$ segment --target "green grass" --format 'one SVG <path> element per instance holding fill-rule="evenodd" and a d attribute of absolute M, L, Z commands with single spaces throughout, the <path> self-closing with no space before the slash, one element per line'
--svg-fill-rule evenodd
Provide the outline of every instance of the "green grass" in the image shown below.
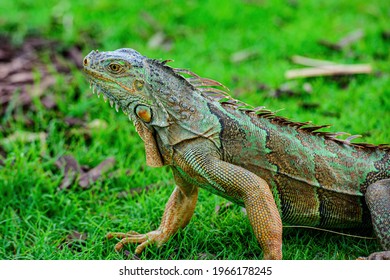
<path fill-rule="evenodd" d="M 91 49 L 110 50 L 122 47 L 131 47 L 150 57 L 176 60 L 171 65 L 175 67 L 188 68 L 202 76 L 212 78 L 222 82 L 231 89 L 231 95 L 255 106 L 263 105 L 272 110 L 283 109 L 279 114 L 298 121 L 312 121 L 317 124 L 332 124 L 331 132 L 343 131 L 364 136 L 363 141 L 377 144 L 390 142 L 390 70 L 389 39 L 381 35 L 389 31 L 388 18 L 390 7 L 387 0 L 325 1 L 231 1 L 223 6 L 217 1 L 145 1 L 114 1 L 68 1 L 0 1 L 0 33 L 11 37 L 14 45 L 20 45 L 27 36 L 35 35 L 59 41 L 58 51 L 77 45 L 86 55 Z M 30 142 L 14 141 L 2 147 L 8 155 L 0 167 L 0 259 L 123 259 L 129 256 L 113 252 L 114 241 L 107 241 L 103 236 L 109 231 L 135 230 L 143 233 L 157 228 L 166 202 L 173 189 L 171 174 L 167 168 L 154 169 L 145 166 L 143 146 L 132 125 L 123 114 L 117 114 L 99 99 L 93 98 L 81 73 L 73 66 L 71 83 L 58 74 L 53 95 L 58 104 L 57 110 L 44 110 L 36 101 L 36 110 L 27 112 L 15 107 L 16 114 L 1 116 L 0 140 L 18 131 L 47 132 L 46 146 L 37 141 Z M 221 213 L 215 213 L 215 206 L 225 204 L 225 200 L 201 190 L 198 204 L 190 224 L 161 248 L 149 247 L 139 258 L 146 259 L 259 259 L 262 254 L 246 218 L 239 207 L 234 206 Z M 375 241 L 357 239 L 309 230 L 285 229 L 283 247 L 285 259 L 352 259 L 380 249 Z M 286 83 L 284 71 L 297 67 L 290 62 L 291 55 L 302 55 L 344 63 L 372 63 L 376 74 L 350 77 L 346 87 L 340 86 L 340 80 L 332 78 L 315 78 L 291 82 L 290 86 L 297 94 L 275 98 L 268 93 Z M 81 164 L 95 166 L 108 157 L 114 156 L 117 161 L 115 168 L 120 176 L 100 178 L 90 189 L 84 190 L 75 184 L 68 190 L 57 190 L 64 175 L 55 166 L 56 158 L 66 154 L 72 154 Z M 364 30 L 365 36 L 347 50 L 336 52 L 317 43 L 323 39 L 335 42 L 356 29 Z M 106 129 L 91 129 L 88 137 L 76 130 L 71 130 L 62 120 L 66 117 L 84 117 L 87 123 L 98 118 L 108 124 Z M 160 29 L 170 41 L 170 49 L 148 47 L 148 41 Z M 230 62 L 231 55 L 243 49 L 256 52 L 256 58 L 238 64 Z M 132 189 L 157 183 L 163 186 L 134 196 L 117 195 Z M 67 236 L 75 231 L 88 235 L 84 241 L 67 240 Z M 304 82 L 309 82 L 313 89 L 311 95 L 302 90 Z M 260 89 L 265 83 L 271 90 Z M 129 246 L 126 250 L 133 251 L 136 246 Z M 33 125 L 26 123 L 25 119 L 31 120 Z"/>

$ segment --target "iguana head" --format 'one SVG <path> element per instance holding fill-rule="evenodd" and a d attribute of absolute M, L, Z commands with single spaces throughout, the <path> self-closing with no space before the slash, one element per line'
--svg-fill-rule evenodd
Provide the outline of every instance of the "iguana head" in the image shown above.
<path fill-rule="evenodd" d="M 107 52 L 92 51 L 83 60 L 84 69 L 92 88 L 98 95 L 103 94 L 105 101 L 109 101 L 111 106 L 115 106 L 117 111 L 121 108 L 135 124 L 138 132 L 145 143 L 153 141 L 157 133 L 163 145 L 171 146 L 186 140 L 200 137 L 218 140 L 218 132 L 219 120 L 213 115 L 208 113 L 208 103 L 207 94 L 221 95 L 222 91 L 212 88 L 221 84 L 213 80 L 202 78 L 187 70 L 172 68 L 166 65 L 166 61 L 161 61 L 145 57 L 133 49 L 121 49 Z M 182 76 L 183 72 L 191 77 L 187 78 Z"/>
<path fill-rule="evenodd" d="M 120 49 L 112 52 L 106 52 L 92 51 L 83 59 L 84 71 L 88 77 L 94 93 L 96 92 L 99 98 L 102 93 L 105 101 L 109 101 L 112 108 L 114 105 L 117 111 L 121 108 L 125 114 L 129 115 L 132 120 L 140 119 L 146 123 L 150 123 L 153 118 L 153 111 L 151 107 L 156 103 L 152 95 L 148 93 L 151 91 L 145 88 L 146 76 L 145 60 L 147 59 L 136 51 L 131 49 Z"/>
<path fill-rule="evenodd" d="M 153 126 L 165 127 L 172 123 L 182 123 L 189 120 L 194 115 L 204 99 L 197 88 L 197 85 L 206 86 L 212 83 L 213 86 L 221 84 L 211 80 L 201 78 L 189 71 L 181 69 L 176 69 L 166 66 L 166 62 L 148 58 L 144 56 L 132 49 L 125 48 L 106 52 L 92 51 L 83 59 L 84 71 L 88 77 L 92 88 L 98 95 L 103 94 L 104 99 L 117 109 L 121 108 L 133 120 L 139 120 Z M 188 74 L 196 76 L 196 78 L 187 79 L 180 75 L 183 71 Z"/>
<path fill-rule="evenodd" d="M 147 79 L 147 69 L 145 61 L 147 58 L 132 49 L 120 49 L 112 52 L 106 52 L 92 51 L 83 59 L 84 70 L 89 80 L 92 91 L 100 97 L 101 93 L 105 101 L 109 101 L 111 107 L 115 106 L 116 111 L 122 110 L 133 121 L 138 133 L 145 143 L 146 159 L 148 165 L 153 166 L 161 166 L 164 164 L 156 142 L 153 125 L 163 127 L 168 125 L 168 119 L 167 114 L 163 107 L 158 108 L 158 103 L 153 96 L 150 86 L 146 83 Z"/>

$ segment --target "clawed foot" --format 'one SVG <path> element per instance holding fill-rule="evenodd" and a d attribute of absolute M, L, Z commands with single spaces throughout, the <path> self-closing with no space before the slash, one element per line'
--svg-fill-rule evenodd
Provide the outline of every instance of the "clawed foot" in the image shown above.
<path fill-rule="evenodd" d="M 122 250 L 125 245 L 134 243 L 139 244 L 135 250 L 135 254 L 140 254 L 147 246 L 151 244 L 155 244 L 158 246 L 162 245 L 167 239 L 164 233 L 159 230 L 155 230 L 146 234 L 140 234 L 134 231 L 126 232 L 128 233 L 115 232 L 111 232 L 106 235 L 107 239 L 118 238 L 123 239 L 115 245 L 115 250 L 118 252 Z"/>

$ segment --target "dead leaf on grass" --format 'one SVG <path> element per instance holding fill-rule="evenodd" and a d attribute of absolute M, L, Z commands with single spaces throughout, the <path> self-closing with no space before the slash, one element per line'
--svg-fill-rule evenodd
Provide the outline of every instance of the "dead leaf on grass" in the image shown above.
<path fill-rule="evenodd" d="M 70 187 L 78 175 L 80 175 L 82 171 L 78 162 L 73 156 L 70 155 L 66 155 L 61 157 L 55 163 L 58 168 L 62 170 L 63 168 L 65 174 L 63 179 L 59 187 L 60 190 Z"/>
<path fill-rule="evenodd" d="M 66 237 L 67 241 L 79 240 L 84 241 L 87 239 L 88 235 L 85 233 L 81 233 L 77 231 L 74 231 L 71 233 Z"/>
<path fill-rule="evenodd" d="M 70 249 L 74 249 L 78 250 L 80 249 L 80 245 L 84 245 L 86 240 L 87 240 L 88 236 L 86 233 L 81 233 L 77 231 L 72 231 L 71 233 L 67 235 L 63 241 L 62 241 L 58 247 L 58 249 L 63 250 L 65 246 L 69 248 Z"/>
<path fill-rule="evenodd" d="M 68 126 L 73 127 L 77 126 L 81 126 L 85 124 L 85 120 L 81 119 L 82 118 L 72 117 L 65 117 L 64 121 Z"/>
<path fill-rule="evenodd" d="M 78 47 L 75 46 L 71 48 L 66 52 L 70 60 L 80 69 L 83 67 L 82 63 L 83 59 L 83 55 L 81 51 Z"/>
<path fill-rule="evenodd" d="M 0 146 L 0 166 L 4 166 L 4 159 L 8 158 L 7 157 L 7 153 L 1 145 Z"/>
<path fill-rule="evenodd" d="M 78 185 L 84 189 L 88 188 L 95 182 L 105 173 L 109 170 L 115 165 L 116 161 L 114 158 L 108 158 L 92 169 L 88 166 L 81 166 L 78 162 L 73 156 L 69 155 L 65 155 L 60 157 L 55 163 L 57 167 L 64 172 L 64 176 L 59 187 L 60 190 L 68 188 L 78 179 Z"/>
<path fill-rule="evenodd" d="M 33 82 L 34 80 L 33 73 L 29 72 L 18 72 L 9 76 L 7 79 L 11 84 L 28 84 Z"/>
<path fill-rule="evenodd" d="M 41 102 L 45 108 L 51 110 L 49 109 L 53 109 L 57 107 L 57 104 L 52 96 L 48 95 L 44 96 L 41 100 Z"/>
<path fill-rule="evenodd" d="M 95 182 L 106 172 L 114 166 L 116 162 L 115 158 L 108 158 L 99 164 L 99 165 L 85 173 L 80 176 L 79 182 L 79 186 L 85 189 Z"/>
<path fill-rule="evenodd" d="M 198 255 L 198 259 L 201 260 L 205 260 L 216 259 L 217 256 L 215 254 L 207 253 L 199 253 Z"/>

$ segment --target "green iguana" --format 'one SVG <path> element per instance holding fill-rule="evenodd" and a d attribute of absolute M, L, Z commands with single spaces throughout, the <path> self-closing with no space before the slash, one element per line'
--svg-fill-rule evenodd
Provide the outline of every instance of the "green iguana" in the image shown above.
<path fill-rule="evenodd" d="M 307 122 L 293 122 L 261 107 L 253 108 L 230 97 L 219 82 L 206 78 L 202 78 L 188 70 L 171 68 L 163 61 L 148 58 L 131 49 L 120 49 L 112 52 L 91 51 L 83 60 L 84 70 L 94 91 L 118 110 L 120 107 L 134 124 L 145 145 L 146 161 L 149 166 L 157 167 L 167 165 L 172 169 L 176 186 L 167 204 L 159 228 L 146 234 L 141 234 L 131 231 L 127 233 L 109 233 L 108 238 L 118 237 L 122 239 L 116 246 L 116 251 L 130 243 L 140 243 L 134 253 L 139 254 L 150 244 L 162 245 L 181 228 L 188 224 L 195 209 L 199 186 L 245 207 L 253 230 L 264 254 L 264 259 L 282 259 L 282 223 L 323 228 L 359 228 L 372 227 L 385 251 L 370 254 L 370 258 L 390 259 L 390 145 L 353 144 L 350 137 L 344 140 L 335 137 L 339 134 L 317 131 L 325 126 L 315 126 Z"/>

